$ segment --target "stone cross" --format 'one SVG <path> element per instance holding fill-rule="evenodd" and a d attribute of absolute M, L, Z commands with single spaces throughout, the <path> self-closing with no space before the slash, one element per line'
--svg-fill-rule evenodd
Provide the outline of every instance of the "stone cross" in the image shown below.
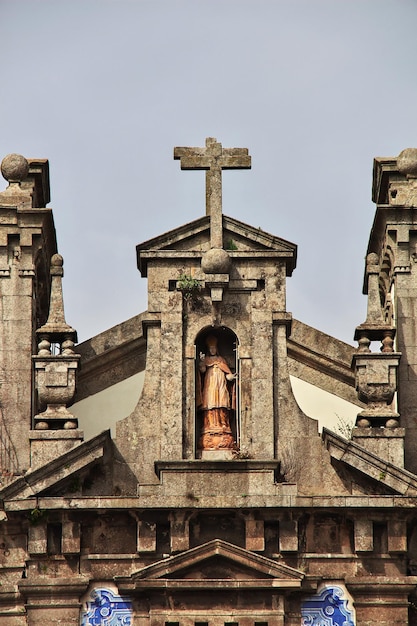
<path fill-rule="evenodd" d="M 222 169 L 251 169 L 251 159 L 246 148 L 225 148 L 214 138 L 206 138 L 206 147 L 174 147 L 174 159 L 180 159 L 182 169 L 186 170 L 197 169 L 206 169 L 206 214 L 210 216 L 211 248 L 223 248 L 222 221 Z"/>

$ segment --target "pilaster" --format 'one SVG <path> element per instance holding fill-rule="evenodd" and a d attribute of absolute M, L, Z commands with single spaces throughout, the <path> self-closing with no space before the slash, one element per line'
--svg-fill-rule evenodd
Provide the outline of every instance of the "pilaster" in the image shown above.
<path fill-rule="evenodd" d="M 40 577 L 36 579 L 29 578 L 22 580 L 19 584 L 19 589 L 25 600 L 26 613 L 28 626 L 43 626 L 47 624 L 64 624 L 68 626 L 79 626 L 81 604 L 80 599 L 87 589 L 89 579 L 75 574 L 71 579 Z"/>
<path fill-rule="evenodd" d="M 403 626 L 408 623 L 409 595 L 415 588 L 417 577 L 395 577 L 372 576 L 370 577 L 360 577 L 346 581 L 347 588 L 354 598 L 356 613 L 357 623 L 369 626 Z"/>
<path fill-rule="evenodd" d="M 50 284 L 49 273 L 49 260 L 56 251 L 56 239 L 51 209 L 43 208 L 49 200 L 49 173 L 47 160 L 27 160 L 19 155 L 9 155 L 2 160 L 1 171 L 9 185 L 5 191 L 0 192 L 0 375 L 1 382 L 0 401 L 0 469 L 5 483 L 12 476 L 28 469 L 30 464 L 29 434 L 31 427 L 33 404 L 32 365 L 31 360 L 34 344 L 35 328 L 45 322 L 47 316 Z"/>

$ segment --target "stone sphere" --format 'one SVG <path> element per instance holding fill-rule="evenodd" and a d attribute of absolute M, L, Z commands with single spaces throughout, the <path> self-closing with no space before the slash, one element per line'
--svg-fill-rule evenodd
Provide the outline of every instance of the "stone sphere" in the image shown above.
<path fill-rule="evenodd" d="M 385 425 L 386 428 L 395 428 L 399 427 L 399 421 L 396 419 L 390 418 L 392 419 L 388 419 Z"/>
<path fill-rule="evenodd" d="M 402 151 L 397 158 L 397 162 L 398 170 L 403 174 L 408 175 L 412 177 L 417 177 L 417 148 L 407 148 Z"/>
<path fill-rule="evenodd" d="M 206 274 L 224 274 L 228 273 L 230 268 L 231 260 L 228 254 L 225 250 L 218 248 L 212 248 L 203 254 L 201 263 L 201 267 Z"/>
<path fill-rule="evenodd" d="M 60 254 L 56 253 L 51 258 L 51 265 L 57 267 L 62 267 L 64 262 L 63 259 L 63 258 Z"/>
<path fill-rule="evenodd" d="M 371 424 L 369 420 L 365 418 L 360 418 L 357 422 L 357 424 L 356 425 L 361 428 L 367 428 L 371 426 Z"/>
<path fill-rule="evenodd" d="M 14 182 L 19 182 L 25 179 L 29 172 L 29 164 L 25 157 L 21 155 L 17 154 L 9 154 L 2 160 L 1 167 L 1 171 L 3 176 L 9 183 Z"/>
<path fill-rule="evenodd" d="M 372 252 L 368 254 L 366 258 L 367 264 L 372 265 L 378 265 L 379 261 L 379 258 L 377 253 Z"/>

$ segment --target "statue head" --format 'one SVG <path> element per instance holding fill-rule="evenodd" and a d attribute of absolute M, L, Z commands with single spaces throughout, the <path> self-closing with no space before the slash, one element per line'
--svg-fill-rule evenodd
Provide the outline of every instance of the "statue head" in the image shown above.
<path fill-rule="evenodd" d="M 218 340 L 216 336 L 212 335 L 208 335 L 206 339 L 206 344 L 210 355 L 213 356 L 217 354 L 217 346 Z"/>

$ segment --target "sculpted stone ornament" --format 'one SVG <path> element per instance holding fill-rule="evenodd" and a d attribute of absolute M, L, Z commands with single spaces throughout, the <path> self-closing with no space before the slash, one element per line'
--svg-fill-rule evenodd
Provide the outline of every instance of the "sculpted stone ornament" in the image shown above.
<path fill-rule="evenodd" d="M 77 339 L 76 331 L 66 323 L 64 313 L 62 292 L 63 258 L 58 254 L 54 254 L 51 260 L 51 289 L 49 317 L 46 323 L 36 331 L 38 339 L 38 354 L 33 357 L 35 372 L 35 384 L 38 395 L 39 404 L 47 409 L 35 416 L 35 430 L 64 429 L 68 430 L 76 429 L 78 425 L 77 419 L 68 411 L 67 406 L 75 395 L 76 377 L 80 356 L 74 353 L 74 344 Z"/>
<path fill-rule="evenodd" d="M 399 355 L 395 353 L 387 354 L 370 353 L 366 355 L 358 353 L 354 356 L 356 387 L 359 399 L 367 404 L 367 408 L 358 415 L 358 426 L 365 427 L 373 425 L 380 425 L 390 428 L 397 427 L 399 415 L 391 406 L 397 387 L 397 372 L 399 360 Z"/>
<path fill-rule="evenodd" d="M 223 248 L 222 209 L 222 170 L 239 169 L 251 169 L 251 158 L 246 148 L 223 148 L 222 144 L 214 138 L 207 138 L 205 147 L 175 147 L 174 152 L 174 159 L 179 159 L 183 170 L 206 170 L 206 214 L 210 216 L 210 247 L 219 249 Z"/>
<path fill-rule="evenodd" d="M 1 174 L 9 183 L 7 189 L 0 193 L 0 206 L 17 206 L 21 209 L 28 209 L 32 208 L 32 189 L 25 187 L 24 182 L 28 175 L 29 171 L 29 162 L 24 156 L 17 154 L 9 154 L 1 161 Z"/>
<path fill-rule="evenodd" d="M 397 163 L 398 171 L 406 177 L 406 180 L 400 180 L 390 183 L 389 192 L 389 201 L 391 205 L 396 206 L 414 207 L 417 206 L 417 148 L 407 148 L 401 152 L 397 158 Z"/>
<path fill-rule="evenodd" d="M 19 183 L 26 178 L 29 172 L 29 165 L 27 159 L 21 155 L 17 154 L 9 154 L 2 160 L 1 167 L 1 172 L 3 176 L 10 184 L 15 183 Z"/>
<path fill-rule="evenodd" d="M 203 254 L 201 264 L 203 271 L 207 274 L 228 274 L 230 269 L 231 263 L 230 257 L 226 251 L 222 249 L 216 248 L 212 248 Z"/>
<path fill-rule="evenodd" d="M 251 169 L 251 158 L 246 148 L 223 148 L 222 144 L 212 137 L 206 139 L 205 147 L 175 147 L 174 152 L 174 159 L 180 160 L 182 170 L 206 170 L 206 215 L 210 216 L 210 249 L 203 254 L 201 264 L 203 271 L 209 276 L 206 285 L 210 290 L 212 303 L 222 302 L 223 292 L 228 282 L 228 275 L 231 264 L 231 259 L 229 255 L 223 248 L 222 186 L 222 171 L 234 169 Z"/>
<path fill-rule="evenodd" d="M 401 354 L 393 351 L 395 332 L 395 328 L 384 322 L 381 308 L 379 292 L 379 279 L 380 269 L 378 255 L 370 252 L 367 257 L 366 271 L 367 283 L 368 304 L 366 321 L 355 329 L 355 337 L 359 345 L 358 351 L 353 355 L 353 364 L 355 371 L 355 386 L 359 398 L 368 407 L 357 415 L 357 426 L 361 428 L 376 427 L 397 428 L 399 424 L 399 415 L 392 405 L 397 388 L 397 371 Z M 372 341 L 381 341 L 381 353 L 371 352 L 370 347 Z"/>
<path fill-rule="evenodd" d="M 199 450 L 217 450 L 226 449 L 233 450 L 237 449 L 233 436 L 230 421 L 231 410 L 235 408 L 235 397 L 234 382 L 237 376 L 232 373 L 224 358 L 218 354 L 217 339 L 214 335 L 209 335 L 206 340 L 208 355 L 201 353 L 198 366 L 199 372 L 197 379 L 197 406 L 203 420 L 199 445 Z"/>

